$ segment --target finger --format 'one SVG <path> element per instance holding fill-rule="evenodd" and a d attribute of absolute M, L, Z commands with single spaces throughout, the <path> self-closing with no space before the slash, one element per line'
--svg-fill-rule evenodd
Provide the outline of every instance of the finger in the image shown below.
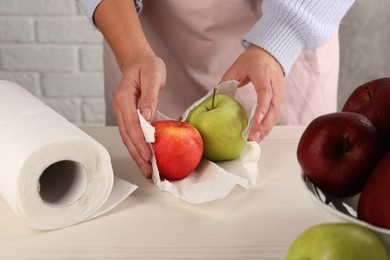
<path fill-rule="evenodd" d="M 253 116 L 253 125 L 248 137 L 249 140 L 259 142 L 264 138 L 266 133 L 269 126 L 267 123 L 268 121 L 262 122 L 266 119 L 270 118 L 270 106 L 273 99 L 273 94 L 272 83 L 269 74 L 267 70 L 260 70 L 256 73 L 253 73 L 249 76 L 254 86 L 255 90 L 257 94 L 257 103 L 255 112 Z"/>
<path fill-rule="evenodd" d="M 261 124 L 262 121 L 268 112 L 271 101 L 273 97 L 272 85 L 270 80 L 268 74 L 263 74 L 265 75 L 260 75 L 257 77 L 253 77 L 252 82 L 255 88 L 255 89 L 257 96 L 257 104 L 254 116 L 255 122 L 255 124 Z"/>
<path fill-rule="evenodd" d="M 249 135 L 249 140 L 259 142 L 263 140 L 270 132 L 278 120 L 280 115 L 280 107 L 282 100 L 282 94 L 278 87 L 280 82 L 274 83 L 270 80 L 268 87 L 265 87 L 266 91 L 262 93 L 261 98 L 258 93 L 258 106 L 254 116 L 255 120 L 252 128 Z M 262 106 L 265 102 L 269 105 Z M 261 101 L 264 99 L 265 101 Z"/>
<path fill-rule="evenodd" d="M 146 120 L 150 122 L 154 117 L 155 111 L 156 113 L 159 91 L 165 86 L 165 77 L 166 79 L 165 67 L 160 64 L 160 68 L 155 68 L 151 67 L 147 69 L 141 71 L 140 79 L 141 83 L 141 95 L 138 102 L 139 108 L 141 113 Z"/>
<path fill-rule="evenodd" d="M 136 111 L 136 106 L 135 99 L 134 95 L 126 95 L 129 97 L 126 99 L 122 98 L 120 93 L 116 93 L 118 98 L 114 100 L 113 107 L 114 112 L 116 115 L 118 123 L 118 126 L 122 140 L 131 155 L 146 177 L 148 177 L 151 173 L 151 166 L 150 161 L 152 157 L 152 154 L 149 146 L 146 142 L 141 128 L 139 122 L 138 114 Z"/>
<path fill-rule="evenodd" d="M 136 147 L 132 141 L 125 128 L 125 124 L 123 123 L 123 119 L 120 110 L 118 112 L 118 108 L 117 105 L 113 105 L 117 108 L 114 109 L 116 112 L 118 124 L 119 131 L 123 142 L 134 160 L 144 175 L 144 176 L 148 178 L 151 176 L 152 170 L 151 163 L 142 156 L 138 151 Z"/>
<path fill-rule="evenodd" d="M 270 106 L 268 112 L 263 119 L 261 123 L 262 124 L 254 124 L 249 134 L 248 140 L 257 142 L 258 143 L 262 141 L 270 132 L 277 121 L 278 116 L 278 112 L 276 110 L 273 106 Z"/>

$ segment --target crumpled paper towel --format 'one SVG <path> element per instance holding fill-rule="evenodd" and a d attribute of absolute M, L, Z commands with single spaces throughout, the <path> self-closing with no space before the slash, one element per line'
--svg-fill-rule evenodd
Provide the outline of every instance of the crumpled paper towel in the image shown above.
<path fill-rule="evenodd" d="M 98 142 L 62 117 L 22 87 L 9 81 L 0 81 L 0 194 L 18 216 L 29 226 L 35 229 L 50 230 L 62 228 L 88 220 L 110 210 L 134 191 L 136 186 L 118 178 L 114 177 L 110 157 L 106 149 Z"/>
<path fill-rule="evenodd" d="M 233 188 L 238 185 L 246 189 L 249 189 L 256 184 L 258 172 L 258 163 L 261 152 L 260 146 L 255 142 L 247 142 L 240 156 L 234 160 L 216 163 L 203 158 L 195 171 L 191 173 L 188 177 L 178 181 L 161 180 L 156 163 L 155 157 L 152 158 L 152 165 L 153 169 L 152 178 L 154 182 L 161 190 L 169 192 L 178 198 L 191 203 L 198 204 L 207 202 L 226 197 Z M 222 93 L 235 97 L 238 81 L 227 81 L 217 86 L 217 93 Z M 139 112 L 140 122 L 147 142 L 154 143 L 154 127 L 145 120 Z M 211 95 L 213 91 L 211 91 L 201 99 L 196 102 L 185 111 L 182 117 L 185 120 L 192 108 Z M 252 109 L 248 116 L 249 120 L 248 126 L 243 133 L 244 137 L 246 138 L 253 123 L 253 115 L 255 108 Z M 168 119 L 166 116 L 158 112 L 156 116 L 156 120 Z"/>

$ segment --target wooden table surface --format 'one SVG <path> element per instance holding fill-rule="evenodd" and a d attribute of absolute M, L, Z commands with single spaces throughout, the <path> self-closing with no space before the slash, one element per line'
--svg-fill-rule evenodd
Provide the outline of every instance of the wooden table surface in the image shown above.
<path fill-rule="evenodd" d="M 276 126 L 268 137 L 260 144 L 262 152 L 259 164 L 259 177 L 256 186 L 249 190 L 237 187 L 224 199 L 197 205 L 187 203 L 177 199 L 169 193 L 160 191 L 152 181 L 144 178 L 121 142 L 117 127 L 90 127 L 82 129 L 106 147 L 111 156 L 115 175 L 138 185 L 138 189 L 114 209 L 99 217 L 77 225 L 54 231 L 46 232 L 33 230 L 25 226 L 2 199 L 0 199 L 0 259 L 124 259 L 277 259 L 283 259 L 290 245 L 299 233 L 311 226 L 325 221 L 314 207 L 300 179 L 300 170 L 296 157 L 297 144 L 304 129 L 302 126 Z"/>

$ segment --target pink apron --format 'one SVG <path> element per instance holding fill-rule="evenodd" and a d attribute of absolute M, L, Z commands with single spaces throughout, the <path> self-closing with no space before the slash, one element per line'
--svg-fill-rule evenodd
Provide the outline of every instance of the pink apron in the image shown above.
<path fill-rule="evenodd" d="M 165 61 L 167 69 L 167 80 L 165 88 L 160 92 L 158 103 L 158 110 L 172 118 L 178 118 L 192 103 L 200 98 L 219 82 L 225 72 L 244 49 L 240 43 L 243 36 L 261 16 L 261 1 L 253 0 L 162 0 L 144 0 L 144 7 L 140 17 L 145 33 L 154 51 Z M 307 51 L 300 56 L 285 81 L 284 99 L 282 107 L 282 112 L 279 124 L 307 124 L 316 116 L 336 110 L 339 55 L 337 33 L 330 42 L 318 49 Z M 115 58 L 107 43 L 104 43 L 105 86 L 106 110 L 106 125 L 112 125 L 116 124 L 111 108 L 115 90 L 119 83 L 121 74 L 116 63 Z M 247 109 L 256 101 L 253 85 L 249 84 L 238 91 L 238 99 Z"/>

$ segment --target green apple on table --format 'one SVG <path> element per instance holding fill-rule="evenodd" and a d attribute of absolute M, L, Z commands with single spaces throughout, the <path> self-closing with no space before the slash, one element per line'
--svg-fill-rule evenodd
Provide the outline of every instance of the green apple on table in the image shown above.
<path fill-rule="evenodd" d="M 233 160 L 239 156 L 246 143 L 243 133 L 248 124 L 248 118 L 246 113 L 242 106 L 236 99 L 225 94 L 216 94 L 215 88 L 213 94 L 194 107 L 189 113 L 186 122 L 187 122 L 195 126 L 200 133 L 204 143 L 204 150 L 203 157 L 212 161 L 220 161 Z"/>
<path fill-rule="evenodd" d="M 370 259 L 381 260 L 388 260 L 389 258 L 388 254 L 381 240 L 370 230 L 362 226 L 352 223 L 328 223 L 324 224 L 320 224 L 309 228 L 301 233 L 294 241 L 290 247 L 286 257 L 287 260 L 309 259 L 316 260 L 366 260 Z"/>

